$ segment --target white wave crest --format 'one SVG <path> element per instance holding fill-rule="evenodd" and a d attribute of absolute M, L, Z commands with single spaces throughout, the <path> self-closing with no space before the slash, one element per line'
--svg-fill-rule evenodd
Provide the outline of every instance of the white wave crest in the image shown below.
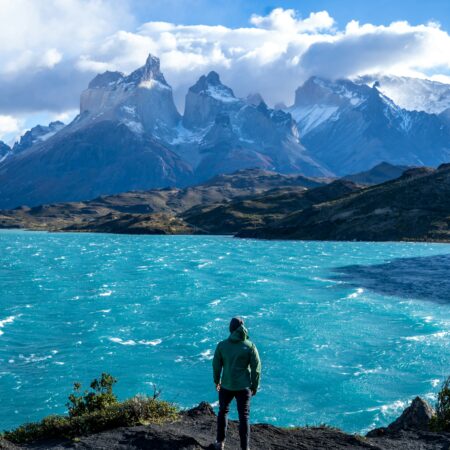
<path fill-rule="evenodd" d="M 2 328 L 4 328 L 6 324 L 10 324 L 14 322 L 14 320 L 18 317 L 20 317 L 20 315 L 18 316 L 10 316 L 4 319 L 0 320 L 0 331 L 0 335 L 3 335 L 4 333 L 1 329 Z"/>
<path fill-rule="evenodd" d="M 112 342 L 122 345 L 136 345 L 136 341 L 129 339 L 131 340 L 124 340 L 120 338 L 116 337 L 109 337 L 108 339 Z"/>
<path fill-rule="evenodd" d="M 104 297 L 111 296 L 113 292 L 114 291 L 108 290 L 105 291 L 100 293 L 99 292 L 99 296 Z"/>
<path fill-rule="evenodd" d="M 208 349 L 200 353 L 200 359 L 203 360 L 212 360 L 213 358 L 212 352 L 211 349 Z"/>
<path fill-rule="evenodd" d="M 216 306 L 221 303 L 221 300 L 217 299 L 219 300 L 215 300 L 209 303 L 208 305 L 211 306 Z"/>
<path fill-rule="evenodd" d="M 354 299 L 359 297 L 364 291 L 365 290 L 361 288 L 357 288 L 356 291 L 351 294 L 350 293 L 347 297 L 347 299 Z"/>
<path fill-rule="evenodd" d="M 162 339 L 157 339 L 153 340 L 149 340 L 151 341 L 143 340 L 138 341 L 139 344 L 143 345 L 147 345 L 154 346 L 158 345 L 162 343 Z"/>
<path fill-rule="evenodd" d="M 450 333 L 445 331 L 441 331 L 435 333 L 422 335 L 410 336 L 405 337 L 405 340 L 410 341 L 422 342 L 431 340 L 432 339 L 440 339 L 444 338 L 450 334 Z"/>
<path fill-rule="evenodd" d="M 141 345 L 150 346 L 154 346 L 158 345 L 162 343 L 162 339 L 148 340 L 142 340 L 136 341 L 132 339 L 125 340 L 117 337 L 109 337 L 108 339 L 112 342 L 122 345 L 128 346 Z"/>

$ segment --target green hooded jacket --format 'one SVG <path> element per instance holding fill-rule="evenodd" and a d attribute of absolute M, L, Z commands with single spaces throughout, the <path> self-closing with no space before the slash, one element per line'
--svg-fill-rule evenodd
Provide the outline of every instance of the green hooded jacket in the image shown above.
<path fill-rule="evenodd" d="M 259 386 L 261 368 L 261 364 L 258 352 L 256 347 L 248 338 L 248 331 L 242 324 L 234 332 L 230 334 L 229 338 L 220 342 L 217 346 L 213 360 L 213 373 L 215 385 L 220 383 L 223 388 L 234 391 L 250 388 L 255 394 Z"/>

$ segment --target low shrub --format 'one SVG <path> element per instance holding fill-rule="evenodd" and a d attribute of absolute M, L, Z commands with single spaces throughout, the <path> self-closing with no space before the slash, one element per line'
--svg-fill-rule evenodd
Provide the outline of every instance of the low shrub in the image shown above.
<path fill-rule="evenodd" d="M 94 380 L 91 384 L 92 391 L 80 394 L 81 386 L 78 382 L 74 386 L 75 393 L 70 395 L 68 405 L 69 415 L 51 415 L 38 422 L 25 424 L 3 434 L 4 438 L 12 442 L 19 444 L 51 439 L 62 438 L 72 439 L 77 437 L 124 426 L 146 425 L 152 423 L 159 423 L 176 420 L 179 410 L 173 405 L 157 398 L 160 392 L 155 390 L 153 396 L 139 395 L 122 402 L 118 401 L 112 389 L 117 380 L 107 374 L 102 374 L 101 380 Z"/>
<path fill-rule="evenodd" d="M 113 387 L 117 380 L 109 374 L 105 373 L 102 373 L 101 378 L 93 380 L 90 385 L 91 391 L 87 390 L 81 393 L 82 384 L 78 382 L 74 383 L 74 392 L 69 397 L 69 401 L 66 405 L 68 408 L 69 416 L 74 417 L 81 416 L 95 411 L 102 410 L 110 406 L 118 403 L 117 397 L 113 392 Z"/>
<path fill-rule="evenodd" d="M 436 406 L 435 405 L 436 412 L 435 416 L 431 420 L 430 426 L 432 430 L 437 431 L 441 431 L 450 432 L 450 375 L 444 382 L 438 395 Z"/>

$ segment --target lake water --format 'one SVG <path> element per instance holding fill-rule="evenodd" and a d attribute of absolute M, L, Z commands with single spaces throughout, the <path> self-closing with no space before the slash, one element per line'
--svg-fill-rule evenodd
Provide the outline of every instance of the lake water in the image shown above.
<path fill-rule="evenodd" d="M 419 394 L 432 400 L 445 376 L 450 375 L 450 246 L 436 244 L 380 243 L 292 242 L 240 240 L 226 237 L 176 236 L 126 236 L 91 234 L 54 234 L 3 230 L 0 234 L 0 428 L 7 429 L 52 413 L 62 413 L 73 382 L 77 380 L 87 383 L 105 370 L 118 378 L 117 392 L 121 398 L 152 391 L 152 382 L 162 389 L 162 397 L 188 408 L 202 401 L 216 402 L 211 372 L 211 360 L 217 341 L 226 337 L 229 319 L 234 315 L 243 316 L 264 362 L 261 390 L 252 402 L 252 421 L 263 421 L 278 425 L 329 424 L 354 432 L 384 425 L 398 415 L 412 397 Z"/>

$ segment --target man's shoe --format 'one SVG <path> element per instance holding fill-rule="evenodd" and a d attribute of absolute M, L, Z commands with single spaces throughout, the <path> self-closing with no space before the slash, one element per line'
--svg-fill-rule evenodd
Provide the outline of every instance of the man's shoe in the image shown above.
<path fill-rule="evenodd" d="M 225 442 L 223 441 L 221 442 L 216 442 L 214 445 L 215 450 L 224 450 L 225 448 Z"/>

